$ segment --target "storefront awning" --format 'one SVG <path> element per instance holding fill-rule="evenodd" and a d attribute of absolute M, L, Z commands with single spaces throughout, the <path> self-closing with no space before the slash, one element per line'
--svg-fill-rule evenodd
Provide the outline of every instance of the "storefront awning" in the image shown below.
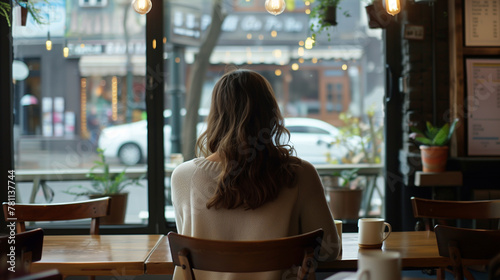
<path fill-rule="evenodd" d="M 112 56 L 100 55 L 98 56 L 81 56 L 79 63 L 79 69 L 82 77 L 93 76 L 125 76 L 127 73 L 127 56 Z M 133 75 L 144 76 L 146 73 L 146 60 L 145 56 L 131 56 L 132 71 Z"/>
<path fill-rule="evenodd" d="M 210 58 L 210 63 L 215 64 L 234 64 L 238 65 L 245 64 L 269 64 L 284 65 L 289 63 L 291 59 L 300 59 L 298 58 L 310 59 L 337 60 L 335 59 L 346 60 L 356 60 L 361 58 L 363 54 L 362 48 L 357 46 L 332 46 L 325 48 L 314 48 L 309 50 L 303 48 L 303 52 L 299 51 L 299 47 L 294 48 L 279 46 L 261 46 L 245 47 L 230 46 L 226 47 L 217 47 L 213 52 Z M 198 50 L 191 48 L 186 50 L 186 61 L 189 65 L 194 62 L 194 58 Z"/>

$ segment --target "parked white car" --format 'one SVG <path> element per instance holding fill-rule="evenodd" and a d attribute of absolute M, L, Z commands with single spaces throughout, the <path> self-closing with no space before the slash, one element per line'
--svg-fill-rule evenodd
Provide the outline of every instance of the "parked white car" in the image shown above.
<path fill-rule="evenodd" d="M 134 165 L 143 162 L 147 159 L 147 120 L 142 120 L 136 122 L 109 127 L 102 130 L 99 137 L 98 146 L 104 150 L 104 155 L 108 158 L 118 158 L 122 164 L 129 165 Z M 164 141 L 165 157 L 168 159 L 171 153 L 171 145 L 170 138 L 171 133 L 170 118 L 171 114 L 170 110 L 165 110 L 164 115 Z M 204 121 L 207 115 L 207 110 L 200 110 L 199 113 L 198 134 L 206 128 Z M 181 110 L 181 115 L 185 115 L 185 110 Z"/>
<path fill-rule="evenodd" d="M 348 149 L 335 143 L 340 135 L 339 129 L 332 125 L 321 120 L 310 118 L 285 118 L 285 126 L 290 132 L 290 144 L 294 146 L 297 156 L 312 163 L 317 164 L 328 163 L 328 156 L 332 160 L 338 160 L 347 155 Z M 353 139 L 348 141 L 353 143 L 353 145 L 358 145 L 355 143 L 359 143 L 359 140 Z"/>

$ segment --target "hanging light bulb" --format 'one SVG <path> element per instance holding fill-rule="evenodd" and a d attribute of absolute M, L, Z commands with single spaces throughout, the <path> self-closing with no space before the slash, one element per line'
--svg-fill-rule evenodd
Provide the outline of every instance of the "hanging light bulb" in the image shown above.
<path fill-rule="evenodd" d="M 66 59 L 69 55 L 69 49 L 67 46 L 63 48 L 63 55 Z"/>
<path fill-rule="evenodd" d="M 284 0 L 266 0 L 265 3 L 265 7 L 268 12 L 274 15 L 278 15 L 282 13 L 284 10 L 286 5 Z"/>
<path fill-rule="evenodd" d="M 133 0 L 131 5 L 136 12 L 142 15 L 146 14 L 147 13 L 151 10 L 152 6 L 152 4 L 151 0 Z"/>
<path fill-rule="evenodd" d="M 50 38 L 50 32 L 47 33 L 46 47 L 47 51 L 50 51 L 52 48 L 52 42 Z"/>
<path fill-rule="evenodd" d="M 384 0 L 385 8 L 387 13 L 393 16 L 397 14 L 401 11 L 401 7 L 400 0 Z"/>

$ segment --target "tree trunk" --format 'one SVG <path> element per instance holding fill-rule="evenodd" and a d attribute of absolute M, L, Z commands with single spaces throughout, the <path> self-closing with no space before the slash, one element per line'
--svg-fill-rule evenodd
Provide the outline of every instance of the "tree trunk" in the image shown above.
<path fill-rule="evenodd" d="M 221 27 L 226 15 L 222 10 L 222 0 L 214 0 L 212 11 L 212 20 L 208 30 L 204 35 L 199 51 L 193 64 L 191 73 L 188 84 L 189 86 L 189 90 L 186 97 L 186 114 L 184 122 L 184 127 L 182 133 L 182 152 L 185 160 L 189 160 L 195 157 L 195 147 L 197 135 L 198 112 L 200 105 L 201 95 L 207 69 L 208 69 L 210 56 L 217 43 L 221 31 Z"/>

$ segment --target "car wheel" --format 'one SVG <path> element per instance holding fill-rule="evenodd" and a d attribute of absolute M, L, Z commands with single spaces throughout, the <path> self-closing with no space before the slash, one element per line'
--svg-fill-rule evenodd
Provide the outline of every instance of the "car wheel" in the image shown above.
<path fill-rule="evenodd" d="M 121 163 L 127 165 L 134 165 L 140 163 L 142 159 L 142 153 L 140 148 L 138 145 L 131 143 L 127 143 L 122 146 L 119 151 L 118 156 Z"/>

